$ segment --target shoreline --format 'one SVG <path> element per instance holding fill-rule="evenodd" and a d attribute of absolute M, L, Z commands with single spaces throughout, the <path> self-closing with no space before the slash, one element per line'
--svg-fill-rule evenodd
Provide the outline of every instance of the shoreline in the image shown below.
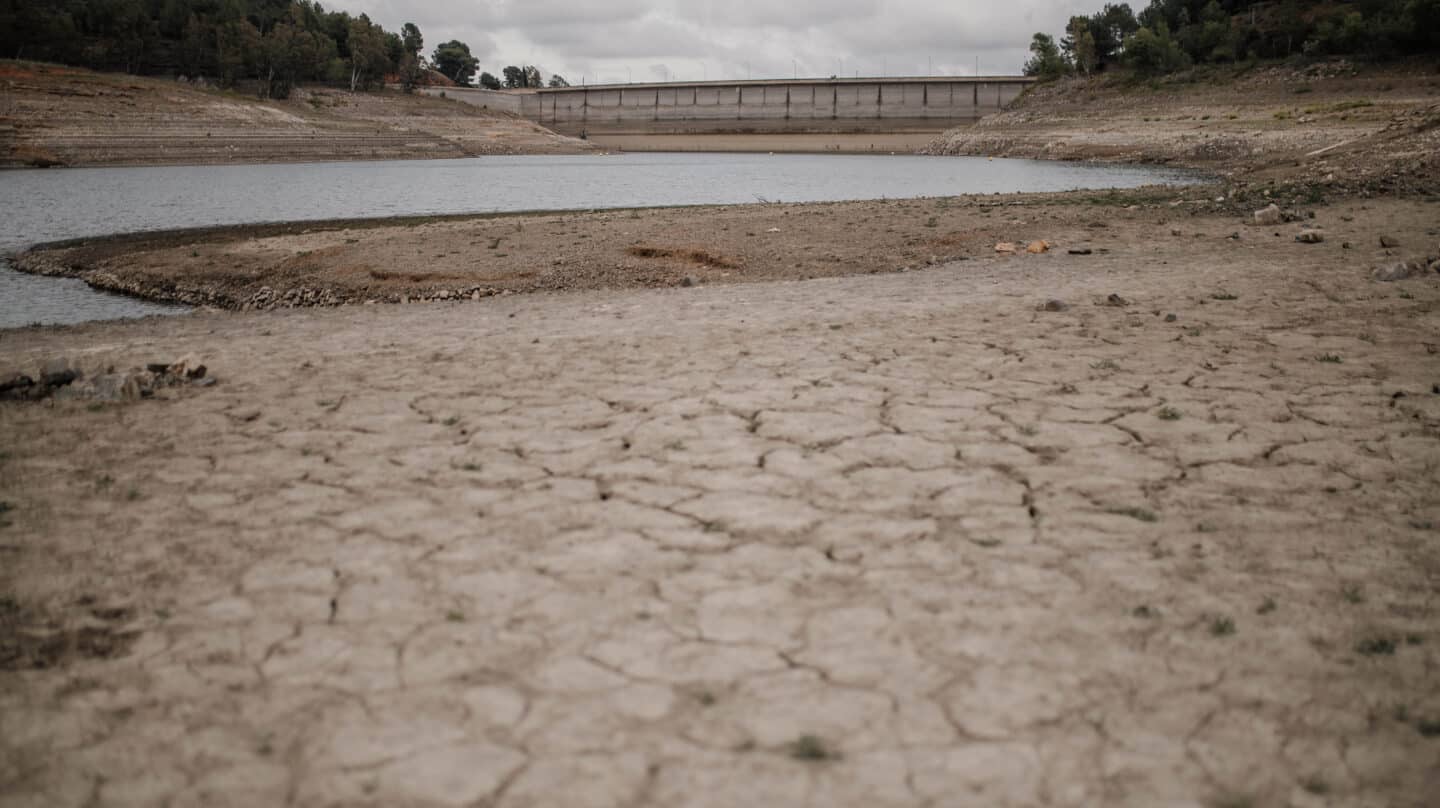
<path fill-rule="evenodd" d="M 1083 209 L 1090 205 L 1153 206 L 1188 197 L 1186 213 L 1237 213 L 1248 204 L 1240 199 L 1214 202 L 1217 185 L 1200 184 L 1059 192 L 845 201 L 499 212 L 282 222 L 129 233 L 64 240 L 35 246 L 7 257 L 17 272 L 82 279 L 93 288 L 157 302 L 235 310 L 416 302 L 575 289 L 662 287 L 687 283 L 731 283 L 894 271 L 988 256 L 995 242 L 1007 238 L 1004 226 L 982 221 L 994 211 L 1015 208 Z M 388 269 L 406 263 L 400 256 L 422 243 L 443 258 L 422 268 Z M 977 222 L 952 221 L 964 212 L 980 212 Z M 552 255 L 560 237 L 569 244 Z M 817 217 L 824 219 L 823 228 L 808 224 Z"/>

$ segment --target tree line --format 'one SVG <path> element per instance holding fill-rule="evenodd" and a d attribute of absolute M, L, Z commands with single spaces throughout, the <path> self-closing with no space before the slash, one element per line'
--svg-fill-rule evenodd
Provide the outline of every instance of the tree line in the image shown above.
<path fill-rule="evenodd" d="M 1108 4 L 1091 16 L 1072 16 L 1059 43 L 1050 34 L 1036 33 L 1030 45 L 1031 57 L 1024 66 L 1025 75 L 1053 78 L 1070 74 L 1088 75 L 1122 65 L 1148 76 L 1173 72 L 1196 65 L 1274 58 L 1344 56 L 1381 60 L 1440 51 L 1440 0 L 1154 0 L 1136 16 L 1128 4 Z"/>
<path fill-rule="evenodd" d="M 371 89 L 395 75 L 407 91 L 425 80 L 426 70 L 435 69 L 460 85 L 471 86 L 479 63 L 459 40 L 442 43 L 426 60 L 422 32 L 411 22 L 396 32 L 387 31 L 367 16 L 327 10 L 316 0 L 0 0 L 0 57 L 54 62 L 106 71 L 205 78 L 227 87 L 254 80 L 260 97 L 286 98 L 297 83 L 311 81 L 348 85 L 352 91 Z M 504 68 L 504 82 L 485 72 L 479 78 L 483 87 L 542 87 L 540 71 L 533 66 Z M 569 86 L 559 75 L 550 78 L 550 86 Z"/>

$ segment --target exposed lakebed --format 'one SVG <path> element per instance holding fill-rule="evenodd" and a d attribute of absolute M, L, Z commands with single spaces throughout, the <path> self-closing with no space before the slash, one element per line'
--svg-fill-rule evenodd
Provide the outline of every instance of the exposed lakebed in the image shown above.
<path fill-rule="evenodd" d="M 489 212 L 768 202 L 810 202 L 1132 187 L 1195 182 L 1194 173 L 1161 168 L 958 157 L 700 154 L 493 157 L 459 160 L 395 161 L 270 165 L 108 168 L 5 172 L 0 175 L 0 254 L 43 242 L 128 232 L 269 222 Z M 70 323 L 185 311 L 175 307 L 94 291 L 78 280 L 35 277 L 16 272 L 0 265 L 0 327 Z"/>

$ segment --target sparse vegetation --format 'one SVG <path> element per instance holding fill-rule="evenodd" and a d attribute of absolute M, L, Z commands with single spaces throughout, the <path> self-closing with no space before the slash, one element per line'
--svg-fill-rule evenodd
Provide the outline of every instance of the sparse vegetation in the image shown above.
<path fill-rule="evenodd" d="M 1161 420 L 1170 421 L 1175 421 L 1180 420 L 1183 416 L 1179 410 L 1173 407 L 1165 406 L 1160 409 L 1157 413 L 1157 417 Z"/>
<path fill-rule="evenodd" d="M 1236 625 L 1231 617 L 1221 615 L 1211 617 L 1209 625 L 1209 630 L 1212 635 L 1217 637 L 1233 635 L 1236 631 Z"/>
<path fill-rule="evenodd" d="M 1386 635 L 1376 635 L 1363 638 L 1355 644 L 1356 653 L 1367 656 L 1392 655 L 1396 652 L 1397 644 L 1394 638 Z"/>
<path fill-rule="evenodd" d="M 1263 599 L 1261 603 L 1257 608 L 1256 613 L 1262 615 L 1268 614 L 1275 611 L 1278 607 L 1278 605 L 1274 598 L 1268 596 Z"/>
<path fill-rule="evenodd" d="M 831 760 L 838 757 L 837 753 L 827 747 L 823 740 L 817 736 L 810 734 L 805 734 L 790 743 L 788 747 L 788 753 L 792 758 L 803 761 L 816 762 Z"/>
<path fill-rule="evenodd" d="M 1326 353 L 1315 356 L 1315 361 L 1323 363 L 1333 363 L 1338 364 L 1343 362 L 1342 357 L 1336 354 L 1329 353 Z"/>
<path fill-rule="evenodd" d="M 1129 517 L 1142 522 L 1151 523 L 1158 521 L 1158 517 L 1154 512 L 1144 508 L 1138 507 L 1115 507 L 1106 510 L 1106 512 L 1111 514 Z"/>

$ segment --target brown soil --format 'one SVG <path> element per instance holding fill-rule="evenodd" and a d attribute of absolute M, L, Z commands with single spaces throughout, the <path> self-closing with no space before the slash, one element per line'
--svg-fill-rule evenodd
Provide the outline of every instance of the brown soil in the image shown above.
<path fill-rule="evenodd" d="M 1437 249 L 1437 206 L 1410 199 L 1353 200 L 1318 208 L 1324 243 L 1296 243 L 1300 222 L 1265 228 L 1167 203 L 1135 207 L 1012 200 L 986 208 L 927 200 L 885 215 L 882 205 L 663 212 L 590 216 L 583 232 L 653 228 L 641 243 L 743 258 L 749 273 L 828 249 L 829 226 L 910 222 L 909 239 L 973 234 L 1055 242 L 1046 254 L 977 257 L 917 271 L 763 284 L 722 283 L 690 258 L 618 259 L 708 278 L 699 287 L 521 295 L 470 302 L 195 315 L 0 332 L 0 374 L 61 357 L 89 371 L 199 356 L 219 383 L 131 402 L 0 403 L 0 496 L 11 506 L 0 529 L 0 593 L 51 630 L 80 632 L 96 618 L 82 598 L 134 615 L 116 630 L 139 633 L 123 656 L 25 649 L 26 670 L 0 670 L 0 802 L 54 806 L 120 805 L 879 806 L 1430 805 L 1437 790 L 1440 540 L 1440 274 L 1376 284 L 1369 266 Z M 549 255 L 571 255 L 575 217 L 425 224 L 400 245 L 456 244 L 468 227 L 550 232 Z M 689 230 L 662 241 L 665 222 Z"/>
<path fill-rule="evenodd" d="M 261 101 L 242 94 L 201 88 L 185 83 L 13 61 L 0 61 L 0 165 L 78 165 L 297 162 L 332 160 L 446 158 L 485 154 L 578 153 L 595 148 L 588 143 L 555 134 L 521 118 L 443 99 L 385 91 L 352 94 L 338 90 L 301 88 L 284 102 Z"/>
<path fill-rule="evenodd" d="M 1282 66 L 1198 70 L 1150 83 L 1124 78 L 1074 79 L 1036 86 L 1005 111 L 949 133 L 923 150 L 927 153 L 1158 163 L 1198 167 L 1246 182 L 1277 180 L 1314 187 L 1328 193 L 1427 192 L 1440 186 L 1440 68 L 1433 62 L 1395 67 L 1358 67 L 1345 62 L 1328 62 L 1301 69 Z"/>

